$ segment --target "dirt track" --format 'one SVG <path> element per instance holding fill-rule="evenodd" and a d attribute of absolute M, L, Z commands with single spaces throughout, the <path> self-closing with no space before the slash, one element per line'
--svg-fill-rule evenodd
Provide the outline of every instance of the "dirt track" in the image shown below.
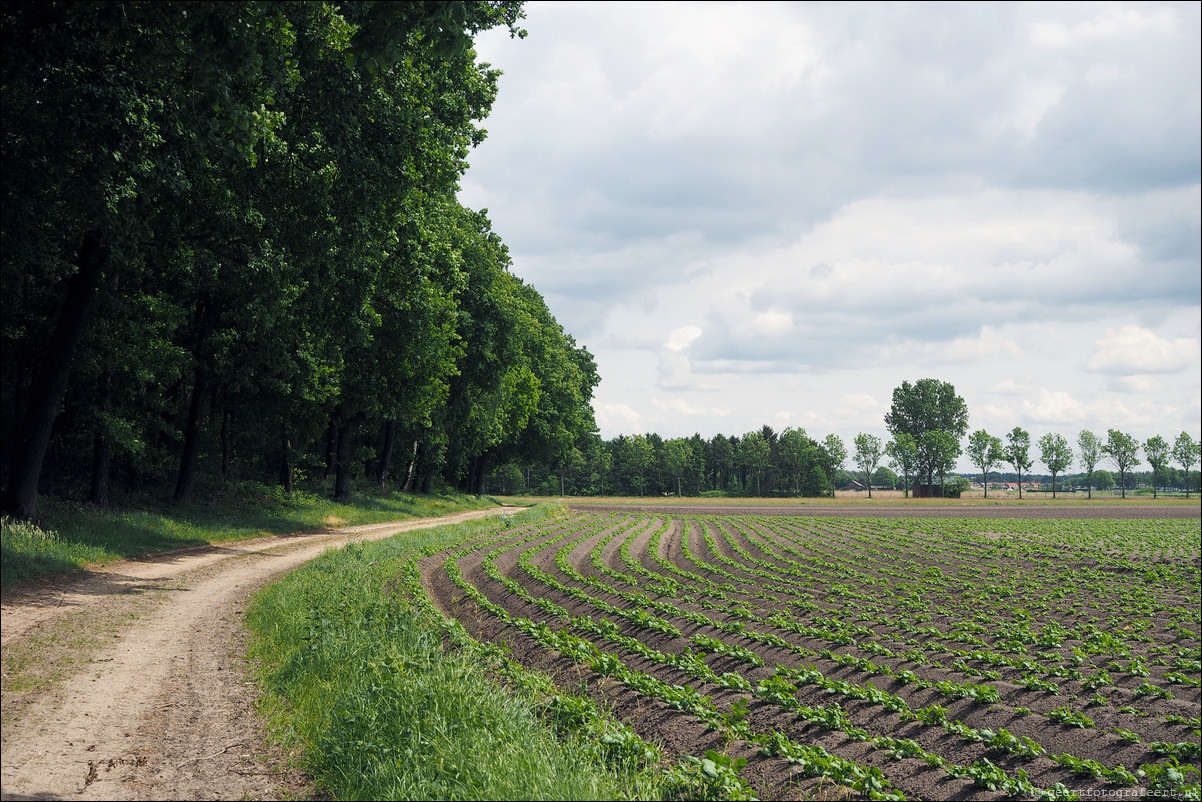
<path fill-rule="evenodd" d="M 0 796 L 4 799 L 258 799 L 303 798 L 311 793 L 307 779 L 268 746 L 245 659 L 244 606 L 254 591 L 332 547 L 503 512 L 499 508 L 397 523 L 369 525 L 184 550 L 108 566 L 76 580 L 4 596 L 2 607 L 2 647 L 5 684 Z M 42 662 L 36 673 L 54 674 L 57 663 L 67 665 L 60 680 L 41 692 L 9 689 L 10 660 L 32 655 Z M 86 655 L 80 663 L 80 640 L 101 645 L 82 647 Z M 29 644 L 43 644 L 32 653 Z"/>

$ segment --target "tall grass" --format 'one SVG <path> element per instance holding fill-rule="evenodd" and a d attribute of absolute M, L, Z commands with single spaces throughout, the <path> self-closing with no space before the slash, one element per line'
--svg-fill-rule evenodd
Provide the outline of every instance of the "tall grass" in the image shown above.
<path fill-rule="evenodd" d="M 0 520 L 0 587 L 8 588 L 15 583 L 79 571 L 89 564 L 102 563 L 187 547 L 330 527 L 372 523 L 446 514 L 451 512 L 496 506 L 491 498 L 449 494 L 430 496 L 395 493 L 384 496 L 354 495 L 343 505 L 309 493 L 298 492 L 288 498 L 278 488 L 250 482 L 225 486 L 208 501 L 178 508 L 149 498 L 125 509 L 106 509 L 47 497 L 40 501 L 42 518 L 38 526 L 9 519 Z"/>
<path fill-rule="evenodd" d="M 578 740 L 556 741 L 539 715 L 540 695 L 519 689 L 501 690 L 485 670 L 484 647 L 468 639 L 458 638 L 455 648 L 444 648 L 447 622 L 401 593 L 385 594 L 410 559 L 458 543 L 466 536 L 506 524 L 492 521 L 428 530 L 403 538 L 351 546 L 318 559 L 256 596 L 248 612 L 247 621 L 256 639 L 251 654 L 260 661 L 269 717 L 286 744 L 302 746 L 304 765 L 322 789 L 338 799 L 607 799 L 659 797 L 655 772 L 612 771 L 600 762 L 596 751 Z"/>

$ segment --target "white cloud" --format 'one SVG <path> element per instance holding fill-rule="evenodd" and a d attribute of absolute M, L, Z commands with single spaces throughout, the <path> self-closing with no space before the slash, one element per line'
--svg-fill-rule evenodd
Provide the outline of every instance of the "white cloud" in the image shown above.
<path fill-rule="evenodd" d="M 1007 379 L 1000 383 L 988 388 L 993 392 L 1001 395 L 1020 396 L 1026 395 L 1035 389 L 1028 385 L 1018 383 L 1011 379 Z"/>
<path fill-rule="evenodd" d="M 1045 389 L 1039 391 L 1035 401 L 1024 400 L 1022 404 L 1025 419 L 1035 423 L 1048 424 L 1076 424 L 1084 420 L 1088 411 L 1086 407 L 1066 392 L 1060 391 L 1050 391 Z"/>
<path fill-rule="evenodd" d="M 656 408 L 673 414 L 693 417 L 702 415 L 723 417 L 729 414 L 729 410 L 719 408 L 701 407 L 693 405 L 679 397 L 666 400 L 659 398 L 653 398 L 652 403 Z"/>
<path fill-rule="evenodd" d="M 868 394 L 851 394 L 840 396 L 839 402 L 842 407 L 859 411 L 876 410 L 883 410 L 887 408 L 882 405 L 872 396 Z"/>
<path fill-rule="evenodd" d="M 1149 375 L 1112 376 L 1108 382 L 1109 387 L 1117 392 L 1146 394 L 1156 392 L 1161 386 Z"/>
<path fill-rule="evenodd" d="M 603 404 L 594 403 L 595 418 L 599 426 L 603 431 L 612 432 L 611 436 L 621 433 L 640 433 L 644 431 L 643 424 L 643 416 L 626 404 Z"/>
<path fill-rule="evenodd" d="M 666 343 L 664 344 L 666 348 L 675 351 L 682 351 L 687 348 L 689 344 L 703 333 L 700 327 L 693 325 L 688 325 L 676 329 L 671 332 Z"/>
<path fill-rule="evenodd" d="M 1105 337 L 1095 343 L 1094 351 L 1086 365 L 1089 370 L 1102 373 L 1123 374 L 1174 373 L 1199 366 L 1200 346 L 1198 338 L 1179 338 L 1172 341 L 1160 338 L 1153 331 L 1134 325 L 1127 325 L 1118 330 L 1107 329 Z"/>
<path fill-rule="evenodd" d="M 1031 40 L 1036 46 L 1053 49 L 1068 49 L 1108 40 L 1130 39 L 1150 34 L 1159 38 L 1174 38 L 1179 35 L 1181 26 L 1189 23 L 1179 18 L 1172 8 L 1162 6 L 1144 10 L 1143 5 L 1105 6 L 1084 4 L 1075 9 L 1061 5 L 1057 12 L 1083 13 L 1092 15 L 1080 21 L 1061 19 L 1036 20 L 1029 26 Z"/>

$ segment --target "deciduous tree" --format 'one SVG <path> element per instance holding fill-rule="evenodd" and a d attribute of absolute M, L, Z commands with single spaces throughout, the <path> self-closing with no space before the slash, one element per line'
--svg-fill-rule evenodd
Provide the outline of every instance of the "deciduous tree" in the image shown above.
<path fill-rule="evenodd" d="M 912 385 L 907 381 L 893 391 L 891 411 L 885 415 L 885 423 L 891 435 L 907 434 L 911 436 L 919 454 L 917 472 L 926 476 L 928 485 L 933 484 L 934 476 L 938 469 L 938 455 L 930 450 L 943 441 L 926 437 L 929 432 L 944 431 L 958 443 L 965 436 L 968 426 L 968 410 L 964 399 L 956 394 L 954 385 L 934 379 L 921 379 Z"/>
<path fill-rule="evenodd" d="M 1120 474 L 1119 482 L 1121 490 L 1121 497 L 1125 499 L 1126 481 L 1126 474 L 1133 467 L 1139 464 L 1139 443 L 1135 438 L 1119 430 L 1109 429 L 1107 439 L 1102 446 L 1102 451 L 1112 462 Z"/>
<path fill-rule="evenodd" d="M 905 432 L 899 432 L 885 445 L 886 453 L 889 457 L 891 466 L 902 473 L 904 484 L 904 495 L 908 497 L 912 479 L 919 468 L 921 458 L 917 444 L 913 436 Z"/>
<path fill-rule="evenodd" d="M 1190 474 L 1192 466 L 1199 462 L 1200 452 L 1200 443 L 1194 440 L 1189 433 L 1182 431 L 1174 441 L 1172 455 L 1175 461 L 1182 466 L 1188 499 L 1190 491 Z"/>
<path fill-rule="evenodd" d="M 1056 498 L 1056 476 L 1066 469 L 1073 461 L 1073 451 L 1067 440 L 1062 435 L 1054 433 L 1046 433 L 1037 441 L 1041 451 L 1042 462 L 1048 467 L 1053 479 L 1053 498 Z"/>
<path fill-rule="evenodd" d="M 864 475 L 869 497 L 871 499 L 872 481 L 873 475 L 884 452 L 880 438 L 870 434 L 860 433 L 855 437 L 855 461 L 860 470 Z"/>
<path fill-rule="evenodd" d="M 847 449 L 841 438 L 832 433 L 827 435 L 823 440 L 820 447 L 820 453 L 824 470 L 831 485 L 831 491 L 833 496 L 836 475 L 843 467 L 847 458 Z"/>
<path fill-rule="evenodd" d="M 1005 460 L 1015 468 L 1019 490 L 1019 498 L 1022 499 L 1022 482 L 1024 473 L 1032 466 L 1033 462 L 1029 455 L 1030 441 L 1029 433 L 1021 428 L 1016 426 L 1007 436 L 1007 442 L 1005 448 Z"/>
<path fill-rule="evenodd" d="M 1088 497 L 1092 500 L 1092 489 L 1094 485 L 1093 476 L 1095 468 L 1103 453 L 1103 441 L 1095 434 L 1088 430 L 1081 430 L 1078 435 L 1077 443 L 1080 462 L 1086 471 L 1088 492 Z"/>
<path fill-rule="evenodd" d="M 968 441 L 967 454 L 974 465 L 982 471 L 982 478 L 985 491 L 984 496 L 988 498 L 988 473 L 993 466 L 999 464 L 1004 460 L 1005 456 L 1001 440 L 982 429 L 974 432 L 970 435 Z"/>
<path fill-rule="evenodd" d="M 1153 481 L 1154 499 L 1158 497 L 1158 485 L 1161 479 L 1161 473 L 1168 461 L 1171 449 L 1168 442 L 1161 435 L 1156 435 L 1146 441 L 1143 445 L 1145 459 L 1153 467 Z"/>

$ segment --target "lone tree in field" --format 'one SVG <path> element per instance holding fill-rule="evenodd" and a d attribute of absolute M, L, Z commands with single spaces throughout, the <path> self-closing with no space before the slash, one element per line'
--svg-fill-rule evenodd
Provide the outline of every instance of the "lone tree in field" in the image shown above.
<path fill-rule="evenodd" d="M 1004 453 L 1001 440 L 982 429 L 974 432 L 970 435 L 968 441 L 967 454 L 974 465 L 982 471 L 983 484 L 985 489 L 985 497 L 988 498 L 988 472 L 992 467 L 1001 463 L 1004 459 Z"/>
<path fill-rule="evenodd" d="M 1153 467 L 1153 481 L 1154 499 L 1158 498 L 1158 487 L 1163 469 L 1168 462 L 1170 451 L 1169 443 L 1162 437 L 1157 435 L 1144 442 L 1143 447 L 1146 461 Z"/>
<path fill-rule="evenodd" d="M 1129 435 L 1118 430 L 1109 429 L 1107 439 L 1102 448 L 1103 453 L 1110 458 L 1120 475 L 1121 498 L 1125 499 L 1126 479 L 1126 473 L 1138 463 L 1139 442 Z"/>
<path fill-rule="evenodd" d="M 885 451 L 890 459 L 890 465 L 902 474 L 904 495 L 908 499 L 912 480 L 918 467 L 920 455 L 914 437 L 904 432 L 898 434 L 886 444 Z"/>
<path fill-rule="evenodd" d="M 1073 457 L 1073 451 L 1066 438 L 1059 434 L 1047 433 L 1040 438 L 1038 442 L 1041 452 L 1041 460 L 1048 467 L 1053 479 L 1053 499 L 1056 499 L 1056 477 L 1072 463 Z"/>
<path fill-rule="evenodd" d="M 964 399 L 956 395 L 954 385 L 934 379 L 921 379 L 912 385 L 906 382 L 894 389 L 891 409 L 883 421 L 895 439 L 902 434 L 911 436 L 918 451 L 916 473 L 926 476 L 926 485 L 934 485 L 934 475 L 940 468 L 945 455 L 941 452 L 946 444 L 943 439 L 927 437 L 934 432 L 943 432 L 955 440 L 957 446 L 968 430 L 968 411 Z"/>
<path fill-rule="evenodd" d="M 1022 499 L 1022 474 L 1032 466 L 1033 462 L 1029 455 L 1030 441 L 1029 433 L 1021 428 L 1016 426 L 1007 436 L 1007 444 L 1005 448 L 1005 460 L 1013 466 L 1017 474 L 1019 493 L 1019 498 Z"/>
<path fill-rule="evenodd" d="M 855 461 L 860 470 L 864 472 L 869 499 L 872 497 L 872 475 L 875 471 L 883 453 L 882 441 L 877 436 L 861 433 L 856 436 L 854 443 L 856 448 Z"/>
<path fill-rule="evenodd" d="M 1182 466 L 1184 477 L 1184 482 L 1187 492 L 1187 498 L 1189 498 L 1190 490 L 1190 468 L 1199 462 L 1200 454 L 1200 443 L 1194 440 L 1188 433 L 1183 431 L 1176 439 L 1173 446 L 1172 456 L 1176 462 Z"/>
<path fill-rule="evenodd" d="M 1088 498 L 1092 499 L 1092 491 L 1095 468 L 1102 455 L 1103 440 L 1089 430 L 1080 430 L 1077 440 L 1081 464 L 1085 468 L 1087 476 Z"/>

